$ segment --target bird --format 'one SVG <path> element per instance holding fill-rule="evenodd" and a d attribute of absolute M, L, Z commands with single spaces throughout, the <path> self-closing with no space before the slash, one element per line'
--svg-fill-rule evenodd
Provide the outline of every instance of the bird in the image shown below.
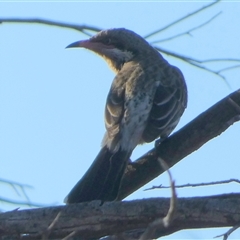
<path fill-rule="evenodd" d="M 187 86 L 182 72 L 176 67 L 168 63 L 159 52 L 142 37 L 133 31 L 123 28 L 114 28 L 103 30 L 88 39 L 75 42 L 65 48 L 84 48 L 92 51 L 103 58 L 116 75 L 113 80 L 106 101 L 104 116 L 106 132 L 103 138 L 100 151 L 90 167 L 81 179 L 77 183 L 66 197 L 64 202 L 68 204 L 100 200 L 102 203 L 108 201 L 114 201 L 117 199 L 122 179 L 131 155 L 136 146 L 140 144 L 153 142 L 158 139 L 162 140 L 166 139 L 177 125 L 183 113 L 187 106 Z"/>

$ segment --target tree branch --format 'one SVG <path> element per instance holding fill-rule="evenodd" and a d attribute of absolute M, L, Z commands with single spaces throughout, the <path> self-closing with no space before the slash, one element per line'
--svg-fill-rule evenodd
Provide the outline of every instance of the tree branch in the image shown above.
<path fill-rule="evenodd" d="M 236 179 L 228 179 L 230 180 L 225 180 L 212 182 L 202 183 L 192 184 L 188 183 L 188 184 L 179 185 L 175 186 L 175 188 L 179 188 L 192 187 L 196 187 L 209 186 L 223 184 L 234 182 L 240 184 L 240 180 Z M 150 188 L 144 190 L 146 191 L 156 189 L 164 189 L 171 188 L 171 186 L 164 186 L 161 185 L 157 186 L 153 186 Z"/>
<path fill-rule="evenodd" d="M 13 188 L 13 189 L 19 197 L 23 195 L 27 201 L 22 201 L 12 200 L 4 197 L 0 197 L 0 201 L 1 201 L 12 204 L 17 205 L 37 207 L 42 207 L 45 205 L 31 202 L 26 192 L 26 189 L 29 188 L 33 188 L 33 187 L 27 184 L 22 184 L 17 182 L 4 179 L 0 178 L 0 183 L 9 185 L 9 186 Z"/>
<path fill-rule="evenodd" d="M 185 157 L 198 149 L 207 142 L 223 132 L 234 123 L 240 120 L 240 89 L 239 89 L 223 99 L 201 114 L 181 129 L 170 136 L 158 146 L 147 153 L 129 165 L 124 176 L 118 200 L 124 199 L 127 196 L 158 176 L 164 172 L 163 168 L 158 164 L 157 157 L 163 158 L 170 168 Z"/>
<path fill-rule="evenodd" d="M 170 206 L 167 215 L 163 218 L 159 218 L 155 220 L 151 223 L 149 225 L 146 229 L 144 233 L 141 235 L 140 240 L 144 240 L 153 239 L 155 236 L 156 231 L 161 229 L 165 230 L 165 228 L 169 228 L 175 217 L 177 210 L 177 197 L 175 189 L 175 183 L 172 178 L 171 174 L 166 163 L 163 160 L 159 159 L 159 161 L 161 164 L 162 168 L 166 171 L 167 171 L 169 177 L 171 189 L 171 193 Z"/>
<path fill-rule="evenodd" d="M 145 36 L 146 39 L 152 37 L 152 36 L 164 31 L 165 30 L 173 26 L 190 17 L 195 15 L 200 12 L 206 9 L 211 7 L 217 3 L 221 1 L 220 0 L 216 0 L 216 1 L 205 6 L 185 16 L 180 18 L 181 19 L 178 19 L 164 27 L 161 28 Z"/>
<path fill-rule="evenodd" d="M 217 76 L 223 79 L 228 86 L 229 86 L 228 82 L 226 80 L 225 76 L 224 76 L 221 74 L 219 74 L 223 71 L 229 70 L 235 68 L 240 67 L 240 65 L 236 65 L 228 67 L 215 71 L 203 65 L 205 63 L 209 62 L 213 62 L 213 60 L 200 60 L 182 55 L 156 46 L 154 46 L 156 50 L 167 55 L 177 58 L 193 66 L 201 69 L 216 75 Z M 228 61 L 233 61 L 240 62 L 240 59 L 217 59 L 214 61 L 223 61 L 221 62 Z"/>
<path fill-rule="evenodd" d="M 231 228 L 225 233 L 221 235 L 215 237 L 215 238 L 222 237 L 223 237 L 223 240 L 227 240 L 231 233 L 232 233 L 239 228 L 240 228 L 240 224 L 239 224 L 235 226 L 234 226 Z"/>
<path fill-rule="evenodd" d="M 103 236 L 124 232 L 128 235 L 130 239 L 138 239 L 150 223 L 161 216 L 166 216 L 169 206 L 169 198 L 156 198 L 154 199 L 149 199 L 121 202 L 107 202 L 101 206 L 99 201 L 95 201 L 88 203 L 74 204 L 63 206 L 27 210 L 7 212 L 0 214 L 0 237 L 4 238 L 13 239 L 41 239 L 45 230 L 51 228 L 49 235 L 49 239 L 63 238 L 70 234 L 74 237 L 81 236 L 82 239 L 86 239 L 99 238 Z M 240 222 L 240 194 L 227 194 L 207 197 L 183 198 L 178 198 L 178 207 L 176 216 L 171 225 L 167 228 L 156 230 L 154 237 L 157 238 L 184 229 L 234 226 Z"/>
<path fill-rule="evenodd" d="M 91 203 L 73 204 L 66 207 L 56 207 L 22 211 L 16 211 L 5 213 L 0 215 L 0 236 L 8 236 L 6 235 L 17 236 L 22 235 L 22 239 L 40 239 L 50 226 L 51 232 L 49 233 L 51 237 L 77 236 L 80 235 L 85 238 L 91 238 L 117 234 L 130 230 L 134 232 L 135 237 L 139 232 L 138 239 L 145 230 L 149 223 L 160 216 L 165 216 L 168 208 L 168 199 L 161 199 L 157 200 L 150 199 L 141 201 L 106 203 L 100 207 L 100 202 L 96 201 Z M 220 101 L 177 132 L 161 143 L 157 148 L 150 151 L 141 158 L 131 164 L 123 180 L 120 196 L 120 200 L 163 172 L 165 170 L 158 163 L 158 157 L 165 160 L 170 167 L 192 152 L 196 150 L 209 140 L 217 136 L 227 129 L 233 123 L 240 120 L 240 89 Z M 183 229 L 231 226 L 237 225 L 240 220 L 240 194 L 226 195 L 204 198 L 186 198 L 178 199 L 178 215 L 169 228 L 160 231 L 156 230 L 156 237 L 162 236 Z M 62 213 L 56 222 L 54 220 L 60 211 Z M 42 229 L 46 230 L 39 232 Z"/>
<path fill-rule="evenodd" d="M 61 27 L 79 31 L 84 34 L 88 36 L 93 36 L 89 31 L 95 33 L 103 29 L 101 28 L 85 25 L 73 24 L 50 20 L 46 19 L 36 18 L 0 18 L 0 23 L 27 23 L 42 24 L 50 26 Z M 234 61 L 239 63 L 240 59 L 226 59 L 204 60 L 202 61 L 197 59 L 188 57 L 181 54 L 175 53 L 157 46 L 154 47 L 158 50 L 163 53 L 171 56 L 178 59 L 182 60 L 191 65 L 214 74 L 221 78 L 228 84 L 224 76 L 221 72 L 235 68 L 239 67 L 239 65 L 230 66 L 219 70 L 215 71 L 203 65 L 204 63 L 216 61 Z M 201 8 L 175 21 L 170 24 L 151 33 L 145 36 L 146 39 L 169 28 L 194 15 L 195 14 L 200 12 L 206 9 L 211 7 L 221 1 L 219 0 L 216 1 Z M 178 34 L 169 38 L 164 39 L 159 41 L 167 41 L 185 34 L 190 34 L 190 32 L 195 30 L 207 24 L 219 15 L 221 13 L 218 13 L 211 18 L 207 21 L 191 29 L 186 32 Z"/>
<path fill-rule="evenodd" d="M 170 37 L 154 41 L 151 42 L 151 44 L 161 43 L 164 42 L 172 40 L 177 38 L 181 36 L 187 35 L 191 35 L 191 31 L 192 33 L 193 31 L 198 29 L 206 25 L 212 21 L 222 13 L 223 12 L 220 12 L 218 13 L 205 22 L 184 32 L 180 33 L 177 34 Z"/>
<path fill-rule="evenodd" d="M 95 32 L 98 32 L 102 30 L 101 28 L 91 26 L 87 25 L 72 24 L 63 22 L 50 20 L 46 19 L 36 18 L 0 18 L 0 23 L 25 23 L 42 24 L 51 26 L 60 27 L 76 30 L 81 32 L 89 36 L 91 34 L 89 34 L 85 31 L 87 30 Z"/>

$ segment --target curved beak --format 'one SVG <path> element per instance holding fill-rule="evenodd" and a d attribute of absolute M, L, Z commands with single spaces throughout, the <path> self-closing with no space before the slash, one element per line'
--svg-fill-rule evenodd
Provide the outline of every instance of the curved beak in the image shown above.
<path fill-rule="evenodd" d="M 68 48 L 72 48 L 79 47 L 79 41 L 75 41 L 77 42 L 72 43 L 65 47 Z"/>
<path fill-rule="evenodd" d="M 65 48 L 73 48 L 82 47 L 87 48 L 89 43 L 89 40 L 80 40 L 82 41 L 77 41 L 70 44 Z"/>

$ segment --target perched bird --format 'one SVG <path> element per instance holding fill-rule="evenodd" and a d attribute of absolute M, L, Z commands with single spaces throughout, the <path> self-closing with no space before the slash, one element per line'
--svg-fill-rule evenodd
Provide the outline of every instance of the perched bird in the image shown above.
<path fill-rule="evenodd" d="M 104 58 L 110 67 L 116 74 L 107 97 L 105 109 L 105 119 L 106 133 L 102 142 L 102 148 L 94 161 L 88 170 L 82 178 L 69 193 L 65 200 L 66 204 L 83 202 L 95 200 L 108 201 L 113 201 L 117 198 L 122 178 L 132 152 L 138 144 L 151 142 L 158 138 L 164 139 L 171 133 L 176 126 L 187 105 L 187 90 L 184 78 L 180 70 L 176 67 L 169 64 L 162 56 L 162 55 L 140 36 L 132 31 L 122 28 L 114 29 L 104 30 L 89 39 L 72 43 L 66 48 L 79 47 L 89 49 Z"/>

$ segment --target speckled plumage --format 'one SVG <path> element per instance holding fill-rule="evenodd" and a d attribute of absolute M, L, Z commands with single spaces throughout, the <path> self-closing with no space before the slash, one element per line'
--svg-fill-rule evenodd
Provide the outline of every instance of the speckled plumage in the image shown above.
<path fill-rule="evenodd" d="M 117 196 L 123 174 L 129 158 L 134 148 L 139 144 L 147 142 L 151 142 L 160 137 L 165 138 L 169 135 L 176 126 L 187 105 L 187 90 L 183 75 L 179 69 L 171 65 L 146 41 L 141 37 L 135 33 L 127 29 L 121 28 L 102 31 L 88 40 L 75 43 L 70 47 L 75 46 L 84 47 L 95 52 L 106 60 L 108 64 L 116 73 L 107 98 L 105 110 L 105 119 L 106 133 L 103 140 L 101 151 L 88 171 L 69 194 L 67 198 L 68 203 L 87 201 L 99 199 L 103 201 L 113 201 Z"/>

